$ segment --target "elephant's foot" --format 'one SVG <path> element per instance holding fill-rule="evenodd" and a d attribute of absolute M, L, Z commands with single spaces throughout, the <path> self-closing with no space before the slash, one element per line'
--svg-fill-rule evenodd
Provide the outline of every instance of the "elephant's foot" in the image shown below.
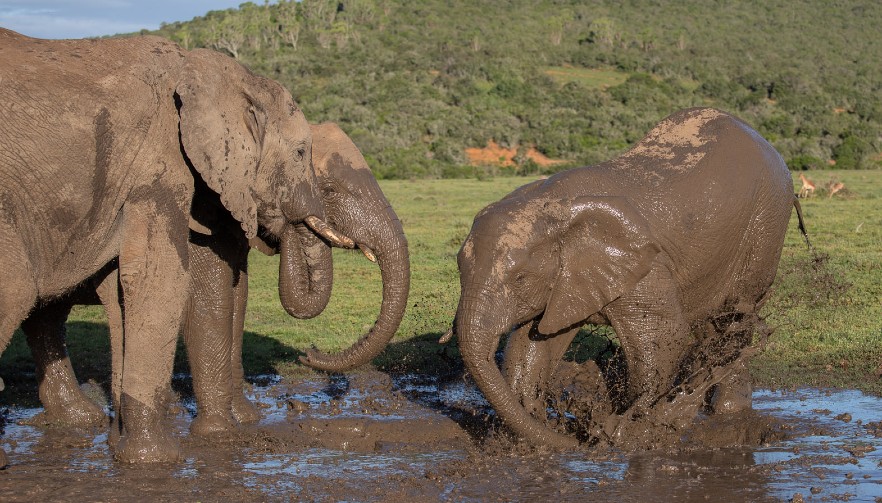
<path fill-rule="evenodd" d="M 110 427 L 108 434 L 107 441 L 108 445 L 112 451 L 115 451 L 120 441 L 121 435 L 121 427 L 119 417 L 119 413 L 116 413 L 111 420 Z"/>
<path fill-rule="evenodd" d="M 741 412 L 752 408 L 752 387 L 749 382 L 741 385 L 729 385 L 725 386 L 721 383 L 715 390 L 712 396 L 710 405 L 715 414 L 731 414 Z"/>
<path fill-rule="evenodd" d="M 238 424 L 236 420 L 230 412 L 216 412 L 203 410 L 199 410 L 198 414 L 191 424 L 190 429 L 191 433 L 198 436 L 206 437 L 228 432 L 234 429 Z"/>
<path fill-rule="evenodd" d="M 127 430 L 126 434 L 122 435 L 115 451 L 115 458 L 119 461 L 129 463 L 147 463 L 176 462 L 182 460 L 182 455 L 180 445 L 170 434 L 140 430 L 132 433 Z"/>
<path fill-rule="evenodd" d="M 232 402 L 232 409 L 233 415 L 239 424 L 253 424 L 260 420 L 260 414 L 258 408 L 242 394 L 234 392 Z"/>
<path fill-rule="evenodd" d="M 55 369 L 50 366 L 45 373 L 39 387 L 39 395 L 45 411 L 34 418 L 34 422 L 42 424 L 82 427 L 103 426 L 107 424 L 108 418 L 103 409 L 87 396 L 78 385 L 72 372 L 65 372 L 61 369 Z M 95 387 L 96 392 L 101 392 Z"/>
<path fill-rule="evenodd" d="M 102 409 L 84 395 L 80 394 L 65 402 L 53 401 L 45 404 L 44 411 L 34 418 L 34 422 L 45 424 L 79 427 L 83 428 L 106 425 L 109 419 Z"/>
<path fill-rule="evenodd" d="M 740 412 L 752 408 L 752 384 L 750 380 L 749 372 L 744 361 L 739 360 L 735 363 L 736 367 L 725 377 L 718 383 L 710 401 L 710 406 L 715 414 L 730 414 Z"/>
<path fill-rule="evenodd" d="M 149 407 L 124 394 L 121 410 L 122 415 L 123 431 L 114 454 L 115 458 L 121 462 L 138 463 L 176 462 L 183 458 L 179 443 L 164 426 L 164 416 L 159 411 L 166 411 L 161 407 Z"/>

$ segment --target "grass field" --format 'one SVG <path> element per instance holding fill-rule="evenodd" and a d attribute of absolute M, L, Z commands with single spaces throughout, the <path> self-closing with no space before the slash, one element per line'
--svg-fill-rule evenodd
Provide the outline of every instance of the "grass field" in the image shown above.
<path fill-rule="evenodd" d="M 801 201 L 810 235 L 817 252 L 828 259 L 814 261 L 797 231 L 795 214 L 791 221 L 773 296 L 763 311 L 769 324 L 777 328 L 764 351 L 753 361 L 755 381 L 764 386 L 785 387 L 808 385 L 852 387 L 882 395 L 882 279 L 882 171 L 822 171 L 808 174 L 822 186 L 831 176 L 845 183 L 846 190 L 829 199 L 823 194 Z M 486 180 L 447 180 L 385 181 L 380 184 L 404 224 L 409 242 L 412 264 L 412 285 L 407 314 L 389 348 L 373 362 L 384 369 L 435 373 L 459 370 L 460 360 L 454 343 L 440 347 L 436 339 L 450 327 L 458 299 L 459 285 L 455 257 L 477 210 L 532 179 L 524 178 L 497 178 Z M 247 374 L 276 373 L 291 375 L 308 371 L 296 362 L 296 356 L 312 345 L 331 352 L 346 347 L 371 326 L 379 310 L 381 288 L 378 268 L 356 252 L 335 250 L 335 291 L 326 312 L 312 320 L 293 320 L 280 307 L 276 290 L 278 258 L 251 253 L 249 310 L 246 321 L 245 360 Z M 109 359 L 104 312 L 93 306 L 74 308 L 68 330 L 71 354 L 79 377 L 104 382 L 109 378 Z M 20 332 L 0 360 L 0 374 L 8 383 L 33 381 L 33 365 Z M 177 371 L 187 371 L 184 357 L 179 350 Z"/>

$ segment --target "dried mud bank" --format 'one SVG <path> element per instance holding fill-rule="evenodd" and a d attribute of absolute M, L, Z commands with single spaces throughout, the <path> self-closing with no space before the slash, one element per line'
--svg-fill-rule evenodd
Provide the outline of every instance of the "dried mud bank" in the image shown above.
<path fill-rule="evenodd" d="M 289 500 L 410 501 L 416 498 L 446 501 L 530 500 L 549 497 L 561 501 L 644 501 L 650 499 L 754 501 L 781 501 L 801 498 L 806 501 L 879 501 L 882 491 L 882 400 L 856 392 L 805 390 L 786 392 L 757 391 L 754 395 L 755 411 L 727 419 L 700 418 L 674 447 L 629 452 L 599 447 L 572 452 L 546 452 L 512 444 L 495 429 L 487 403 L 470 383 L 460 380 L 441 382 L 414 376 L 391 377 L 375 371 L 347 377 L 317 378 L 294 383 L 263 377 L 250 389 L 250 397 L 262 405 L 263 421 L 230 436 L 203 441 L 186 435 L 194 408 L 186 401 L 174 417 L 174 425 L 184 447 L 185 461 L 176 465 L 130 467 L 113 462 L 106 445 L 107 430 L 73 431 L 25 425 L 40 409 L 11 408 L 6 411 L 2 443 L 13 465 L 0 473 L 0 501 L 131 501 L 148 499 L 158 501 L 278 501 Z"/>

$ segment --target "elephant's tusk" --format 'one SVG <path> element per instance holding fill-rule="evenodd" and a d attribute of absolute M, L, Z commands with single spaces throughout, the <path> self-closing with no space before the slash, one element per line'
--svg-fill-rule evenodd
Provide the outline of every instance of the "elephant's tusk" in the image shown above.
<path fill-rule="evenodd" d="M 354 249 L 356 245 L 352 239 L 333 229 L 325 222 L 316 216 L 310 215 L 304 219 L 305 223 L 315 232 L 331 243 L 333 245 L 342 248 Z"/>
<path fill-rule="evenodd" d="M 452 340 L 453 336 L 454 336 L 454 332 L 453 328 L 450 328 L 438 341 L 439 344 L 445 344 L 451 340 Z"/>
<path fill-rule="evenodd" d="M 201 223 L 196 220 L 191 216 L 189 220 L 189 229 L 196 232 L 210 237 L 213 233 L 211 229 L 205 225 Z"/>
<path fill-rule="evenodd" d="M 366 258 L 372 262 L 376 262 L 377 261 L 377 257 L 376 256 L 372 250 L 366 246 L 359 244 L 358 247 L 362 252 Z"/>

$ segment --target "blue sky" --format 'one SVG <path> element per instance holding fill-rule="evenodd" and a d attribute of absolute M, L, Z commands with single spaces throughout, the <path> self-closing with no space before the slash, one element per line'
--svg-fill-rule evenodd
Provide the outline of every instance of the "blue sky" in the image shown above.
<path fill-rule="evenodd" d="M 138 31 L 142 29 L 157 29 L 162 22 L 186 21 L 212 10 L 221 10 L 237 6 L 247 0 L 36 0 L 0 0 L 0 26 L 34 37 L 43 38 L 78 38 Z"/>

